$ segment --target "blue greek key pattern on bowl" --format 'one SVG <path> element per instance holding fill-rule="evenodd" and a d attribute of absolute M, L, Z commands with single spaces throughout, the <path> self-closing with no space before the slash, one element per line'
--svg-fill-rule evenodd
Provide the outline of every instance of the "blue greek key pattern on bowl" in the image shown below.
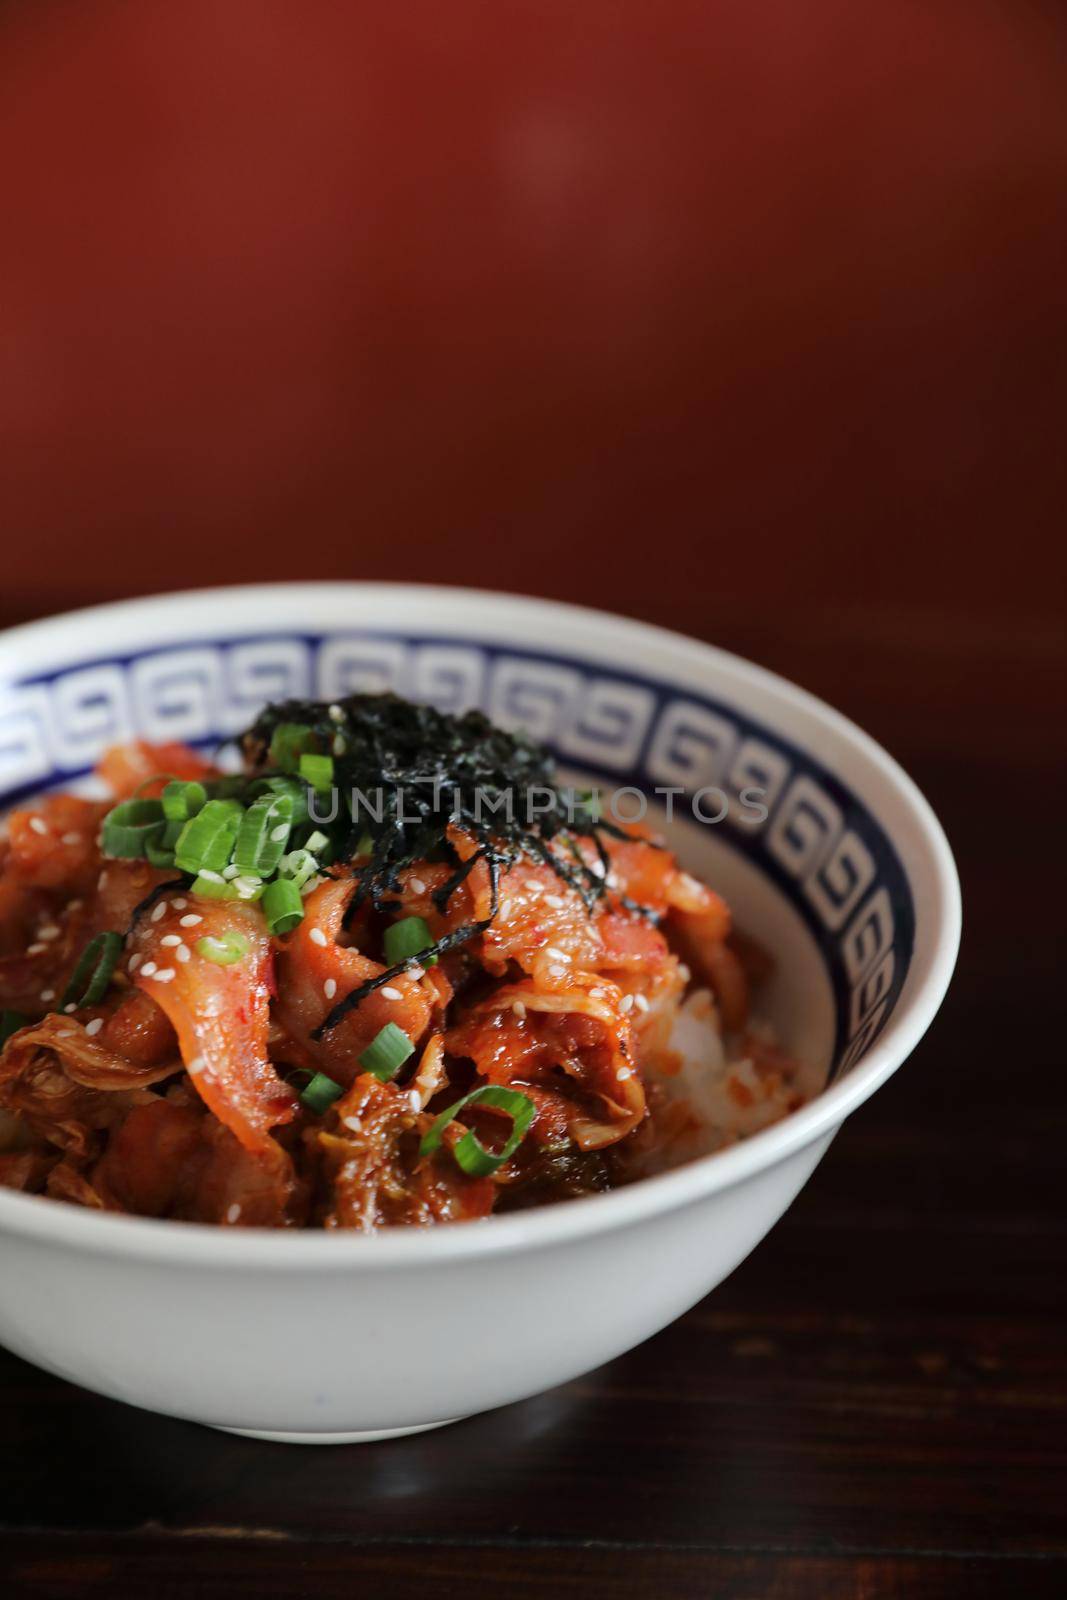
<path fill-rule="evenodd" d="M 914 906 L 905 871 L 877 821 L 819 761 L 726 705 L 665 683 L 544 652 L 435 638 L 408 638 L 362 633 L 272 636 L 147 650 L 122 659 L 97 660 L 0 688 L 0 800 L 5 806 L 89 772 L 106 747 L 133 737 L 209 745 L 246 727 L 264 702 L 291 697 L 337 698 L 349 693 L 391 690 L 454 712 L 478 706 L 506 728 L 523 728 L 550 746 L 562 761 L 618 788 L 677 790 L 679 805 L 708 789 L 723 791 L 729 807 L 720 835 L 771 878 L 804 918 L 828 967 L 837 1008 L 834 1072 L 846 1071 L 876 1039 L 903 986 L 914 941 Z M 751 789 L 761 790 L 762 817 L 742 797 Z"/>

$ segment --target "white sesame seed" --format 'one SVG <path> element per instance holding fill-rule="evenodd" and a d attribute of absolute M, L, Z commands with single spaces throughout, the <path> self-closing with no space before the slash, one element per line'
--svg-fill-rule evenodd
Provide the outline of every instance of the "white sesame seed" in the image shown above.
<path fill-rule="evenodd" d="M 180 918 L 179 926 L 189 928 L 200 925 L 203 920 L 202 916 L 194 913 L 190 913 Z M 180 904 L 176 900 L 175 905 Z"/>
<path fill-rule="evenodd" d="M 154 975 L 156 983 L 166 983 L 171 981 L 175 978 L 176 973 L 174 968 L 165 968 L 157 971 Z"/>
<path fill-rule="evenodd" d="M 683 963 L 678 966 L 678 975 L 681 981 L 686 984 L 690 982 L 692 974 L 690 968 Z"/>
<path fill-rule="evenodd" d="M 191 952 L 188 946 L 184 943 L 180 943 L 175 951 L 175 958 L 180 963 L 187 963 L 191 958 Z"/>
<path fill-rule="evenodd" d="M 599 987 L 594 987 L 589 990 L 589 997 L 593 999 L 598 1000 L 606 998 L 606 991 Z"/>
<path fill-rule="evenodd" d="M 47 924 L 40 926 L 36 931 L 37 939 L 48 941 L 53 940 L 59 937 L 61 930 L 56 924 Z"/>
<path fill-rule="evenodd" d="M 558 965 L 551 965 L 548 969 L 548 976 L 554 979 L 559 979 L 567 976 L 566 969 Z"/>
<path fill-rule="evenodd" d="M 85 1031 L 88 1036 L 94 1036 L 100 1032 L 104 1025 L 104 1018 L 98 1017 L 86 1024 Z"/>
<path fill-rule="evenodd" d="M 524 881 L 523 887 L 532 895 L 541 895 L 544 891 L 544 887 L 538 880 L 528 879 Z"/>
<path fill-rule="evenodd" d="M 621 1013 L 626 1014 L 633 1008 L 634 1002 L 634 997 L 631 993 L 623 996 L 619 1008 Z"/>
<path fill-rule="evenodd" d="M 239 1219 L 242 1209 L 241 1204 L 236 1202 L 230 1205 L 226 1213 L 226 1219 L 228 1223 L 234 1223 Z"/>
<path fill-rule="evenodd" d="M 649 1010 L 649 1000 L 642 994 L 636 994 L 634 997 L 634 1004 L 638 1011 L 644 1013 Z"/>
<path fill-rule="evenodd" d="M 108 880 L 108 874 L 106 870 L 103 870 L 99 875 L 97 882 L 97 888 L 101 891 L 106 887 Z"/>
<path fill-rule="evenodd" d="M 30 945 L 27 949 L 27 955 L 35 955 L 43 952 L 47 949 L 47 945 L 41 942 L 37 942 Z"/>
<path fill-rule="evenodd" d="M 314 927 L 309 930 L 309 936 L 312 942 L 319 946 L 323 947 L 327 946 L 328 942 L 327 936 L 321 928 Z"/>
<path fill-rule="evenodd" d="M 224 881 L 232 881 L 240 875 L 240 869 L 236 864 L 230 863 L 222 869 L 222 877 Z"/>
<path fill-rule="evenodd" d="M 155 923 L 161 920 L 167 912 L 167 900 L 161 900 L 152 911 L 150 920 Z"/>
<path fill-rule="evenodd" d="M 140 964 L 143 958 L 140 953 L 135 953 L 129 960 L 127 970 L 131 973 L 135 971 Z"/>
<path fill-rule="evenodd" d="M 225 881 L 222 874 L 211 869 L 201 869 L 198 875 L 200 878 L 213 883 L 221 883 Z"/>
<path fill-rule="evenodd" d="M 278 843 L 286 839 L 290 830 L 288 824 L 281 824 L 270 831 L 270 838 L 271 842 Z"/>
<path fill-rule="evenodd" d="M 408 885 L 411 891 L 417 895 L 423 895 L 426 891 L 426 885 L 422 879 L 415 877 L 411 877 L 408 881 Z"/>
<path fill-rule="evenodd" d="M 84 901 L 80 899 L 75 899 L 68 902 L 67 907 L 68 913 L 73 913 L 82 909 Z"/>
<path fill-rule="evenodd" d="M 155 974 L 157 970 L 156 963 L 149 961 L 144 964 L 142 970 L 142 975 L 147 977 Z"/>
<path fill-rule="evenodd" d="M 342 734 L 338 733 L 334 738 L 332 742 L 332 752 L 335 757 L 340 757 L 344 755 L 347 749 L 347 742 Z"/>
<path fill-rule="evenodd" d="M 75 831 L 71 831 L 61 835 L 61 843 L 68 846 L 80 844 L 82 838 L 81 834 Z"/>
<path fill-rule="evenodd" d="M 408 975 L 415 981 L 419 981 L 424 975 L 424 968 L 416 962 L 406 968 Z"/>
<path fill-rule="evenodd" d="M 55 990 L 50 988 L 41 991 L 40 998 L 43 1002 L 51 1002 L 55 997 Z"/>
<path fill-rule="evenodd" d="M 59 1038 L 64 1038 L 73 1037 L 75 1031 L 71 1029 L 63 1029 L 61 1030 L 57 1030 L 54 1037 Z"/>
<path fill-rule="evenodd" d="M 179 897 L 174 899 L 172 903 L 175 909 L 180 910 L 184 910 L 188 904 L 188 900 L 183 897 Z"/>
<path fill-rule="evenodd" d="M 569 955 L 555 947 L 551 946 L 546 946 L 544 952 L 549 957 L 561 962 L 569 963 L 570 959 Z"/>
<path fill-rule="evenodd" d="M 385 999 L 392 1001 L 398 1001 L 403 999 L 403 995 L 401 991 L 391 986 L 384 986 L 380 992 Z"/>
<path fill-rule="evenodd" d="M 545 894 L 544 898 L 547 905 L 555 909 L 562 909 L 565 905 L 565 901 L 561 896 L 554 894 Z"/>
<path fill-rule="evenodd" d="M 337 985 L 336 980 L 331 977 L 326 980 L 323 987 L 325 996 L 328 1000 L 332 1000 L 335 996 L 337 991 Z"/>
<path fill-rule="evenodd" d="M 77 1004 L 72 1002 L 66 1005 L 62 1008 L 65 1014 L 73 1014 L 77 1009 Z"/>
<path fill-rule="evenodd" d="M 203 1055 L 197 1055 L 186 1064 L 186 1070 L 191 1075 L 195 1075 L 203 1071 L 206 1065 L 205 1059 Z"/>
<path fill-rule="evenodd" d="M 511 1009 L 515 1016 L 520 1019 L 524 1019 L 527 1013 L 525 1004 L 520 1000 L 515 1000 L 512 1004 Z"/>
<path fill-rule="evenodd" d="M 39 817 L 35 816 L 30 819 L 29 824 L 30 828 L 35 832 L 41 835 L 45 835 L 49 832 L 46 823 Z"/>
<path fill-rule="evenodd" d="M 337 722 L 343 722 L 345 714 L 341 706 L 337 704 L 331 704 L 328 709 L 328 714 L 331 719 Z"/>
<path fill-rule="evenodd" d="M 176 947 L 182 943 L 180 936 L 173 934 L 164 935 L 160 940 L 161 947 L 168 947 L 172 948 Z"/>
<path fill-rule="evenodd" d="M 633 1076 L 632 1068 L 624 1067 L 617 1070 L 616 1076 L 619 1081 L 625 1081 L 629 1079 Z"/>
<path fill-rule="evenodd" d="M 342 1119 L 343 1126 L 354 1132 L 358 1133 L 362 1132 L 362 1125 L 358 1116 L 352 1115 Z"/>

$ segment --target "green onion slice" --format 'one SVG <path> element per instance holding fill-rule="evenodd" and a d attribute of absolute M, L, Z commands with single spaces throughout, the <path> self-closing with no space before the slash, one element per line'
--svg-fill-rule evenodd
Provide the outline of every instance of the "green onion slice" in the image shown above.
<path fill-rule="evenodd" d="M 107 991 L 124 944 L 124 936 L 116 932 L 105 932 L 94 937 L 85 948 L 75 967 L 61 1001 L 61 1009 L 79 1009 L 97 1004 Z"/>
<path fill-rule="evenodd" d="M 198 954 L 215 964 L 226 966 L 234 964 L 247 955 L 249 948 L 248 940 L 243 934 L 230 930 L 218 936 L 206 936 L 198 940 L 195 947 Z"/>
<path fill-rule="evenodd" d="M 161 798 L 164 814 L 168 822 L 184 823 L 200 811 L 207 802 L 208 796 L 205 786 L 197 781 L 172 780 L 165 786 Z"/>
<path fill-rule="evenodd" d="M 436 1118 L 420 1144 L 419 1154 L 423 1156 L 433 1153 L 440 1145 L 444 1131 L 460 1111 L 468 1105 L 479 1104 L 489 1105 L 508 1112 L 513 1118 L 512 1132 L 499 1152 L 487 1151 L 473 1131 L 467 1131 L 452 1150 L 458 1165 L 469 1175 L 476 1177 L 486 1176 L 498 1170 L 514 1153 L 525 1136 L 535 1113 L 534 1103 L 520 1092 L 500 1086 L 488 1085 L 472 1091 Z"/>
<path fill-rule="evenodd" d="M 311 1079 L 300 1095 L 301 1103 L 318 1115 L 324 1114 L 329 1108 L 343 1093 L 342 1086 L 323 1073 L 316 1073 Z"/>
<path fill-rule="evenodd" d="M 313 753 L 302 753 L 299 759 L 298 775 L 315 790 L 326 790 L 332 785 L 334 777 L 334 765 L 332 757 Z"/>
<path fill-rule="evenodd" d="M 17 1011 L 4 1009 L 0 1016 L 0 1048 L 1 1050 L 11 1036 L 29 1024 L 30 1019 Z"/>
<path fill-rule="evenodd" d="M 392 1081 L 401 1066 L 413 1053 L 415 1048 L 406 1033 L 395 1023 L 389 1022 L 383 1026 L 369 1046 L 359 1055 L 359 1062 L 364 1069 L 383 1082 Z"/>
<path fill-rule="evenodd" d="M 102 849 L 105 855 L 121 859 L 145 859 L 147 842 L 165 819 L 161 801 L 157 799 L 133 799 L 121 803 L 108 812 L 103 821 Z"/>
<path fill-rule="evenodd" d="M 173 846 L 167 844 L 167 829 L 175 824 L 159 824 L 145 837 L 144 856 L 152 866 L 162 869 L 172 869 L 175 864 Z"/>
<path fill-rule="evenodd" d="M 270 749 L 271 760 L 284 772 L 295 773 L 299 770 L 301 756 L 305 753 L 313 750 L 316 742 L 313 730 L 305 725 L 286 723 L 279 723 L 273 732 Z"/>
<path fill-rule="evenodd" d="M 386 964 L 390 966 L 398 965 L 419 956 L 432 945 L 433 939 L 426 921 L 418 915 L 398 920 L 387 928 L 384 935 L 384 949 Z M 436 954 L 426 955 L 423 965 L 429 966 L 437 962 Z"/>
<path fill-rule="evenodd" d="M 275 795 L 285 794 L 290 800 L 292 807 L 291 823 L 294 829 L 308 822 L 308 788 L 296 778 L 276 775 L 268 778 L 256 779 L 249 792 L 256 797 L 268 794 Z"/>
<path fill-rule="evenodd" d="M 303 900 L 298 886 L 292 879 L 278 878 L 267 885 L 263 895 L 263 909 L 270 933 L 276 936 L 281 936 L 290 932 L 303 920 L 304 913 Z"/>
<path fill-rule="evenodd" d="M 293 807 L 291 798 L 285 793 L 264 795 L 255 800 L 241 819 L 233 850 L 233 860 L 241 872 L 265 878 L 271 876 L 285 852 L 290 833 Z"/>
<path fill-rule="evenodd" d="M 207 869 L 219 873 L 229 862 L 245 810 L 235 799 L 210 799 L 200 811 L 185 824 L 175 846 L 175 864 L 184 871 L 195 874 Z"/>
<path fill-rule="evenodd" d="M 239 901 L 252 902 L 260 899 L 264 892 L 264 885 L 261 880 L 240 876 L 230 880 L 224 880 L 218 872 L 200 872 L 190 887 L 190 892 L 203 898 L 220 901 Z"/>
<path fill-rule="evenodd" d="M 278 866 L 279 879 L 290 880 L 299 890 L 319 871 L 319 862 L 307 849 L 297 849 L 282 858 Z"/>

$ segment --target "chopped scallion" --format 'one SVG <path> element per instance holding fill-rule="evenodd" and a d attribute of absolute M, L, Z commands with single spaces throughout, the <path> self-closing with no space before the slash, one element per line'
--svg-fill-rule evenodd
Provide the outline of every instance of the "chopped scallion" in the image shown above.
<path fill-rule="evenodd" d="M 263 896 L 264 886 L 260 880 L 243 879 L 239 877 L 231 881 L 224 880 L 218 872 L 205 872 L 199 874 L 192 884 L 190 892 L 201 897 L 217 901 L 230 900 L 255 901 Z"/>
<path fill-rule="evenodd" d="M 270 777 L 256 780 L 249 792 L 254 796 L 286 794 L 292 806 L 291 824 L 294 829 L 308 822 L 308 787 L 295 777 L 274 775 Z"/>
<path fill-rule="evenodd" d="M 434 942 L 428 926 L 424 918 L 413 916 L 397 921 L 386 928 L 384 936 L 384 952 L 387 965 L 394 966 L 419 956 Z M 427 955 L 423 964 L 428 966 L 437 962 L 437 955 Z"/>
<path fill-rule="evenodd" d="M 147 842 L 164 820 L 163 806 L 159 799 L 134 799 L 119 803 L 104 817 L 102 828 L 102 849 L 106 856 L 121 859 L 145 859 Z"/>
<path fill-rule="evenodd" d="M 329 1108 L 343 1093 L 342 1086 L 323 1073 L 316 1073 L 311 1079 L 299 1096 L 302 1104 L 318 1115 L 324 1114 Z"/>
<path fill-rule="evenodd" d="M 333 782 L 334 774 L 334 765 L 332 757 L 313 753 L 303 753 L 299 759 L 299 776 L 313 788 L 318 791 L 329 789 Z"/>
<path fill-rule="evenodd" d="M 390 1022 L 383 1026 L 373 1040 L 359 1056 L 359 1062 L 364 1069 L 384 1083 L 394 1078 L 401 1065 L 413 1054 L 414 1046 L 408 1036 L 397 1024 Z"/>
<path fill-rule="evenodd" d="M 279 879 L 291 880 L 298 889 L 317 874 L 319 867 L 317 859 L 306 849 L 298 849 L 290 852 L 279 861 L 278 870 Z"/>
<path fill-rule="evenodd" d="M 289 836 L 292 814 L 292 801 L 287 794 L 270 794 L 259 797 L 248 809 L 241 820 L 233 850 L 233 860 L 240 872 L 267 878 L 275 871 L 285 851 Z"/>
<path fill-rule="evenodd" d="M 219 872 L 228 865 L 245 809 L 233 798 L 209 800 L 200 811 L 185 824 L 175 846 L 175 864 L 182 870 L 193 874 L 208 870 Z"/>
<path fill-rule="evenodd" d="M 270 749 L 271 760 L 285 773 L 296 773 L 299 769 L 301 756 L 314 748 L 315 738 L 313 730 L 305 725 L 286 723 L 279 723 L 273 733 Z"/>
<path fill-rule="evenodd" d="M 263 909 L 271 935 L 281 936 L 290 932 L 303 920 L 304 913 L 303 902 L 298 885 L 292 879 L 278 878 L 267 885 L 263 895 Z"/>
<path fill-rule="evenodd" d="M 60 1003 L 62 1009 L 79 1009 L 96 1004 L 102 999 L 108 988 L 124 944 L 123 936 L 116 932 L 105 932 L 95 936 L 85 948 L 74 969 Z"/>
<path fill-rule="evenodd" d="M 145 857 L 152 866 L 163 869 L 174 868 L 175 862 L 174 850 L 166 845 L 166 830 L 164 826 L 157 826 L 146 839 L 144 853 Z"/>
<path fill-rule="evenodd" d="M 164 788 L 161 799 L 165 817 L 170 822 L 185 822 L 200 811 L 207 802 L 208 794 L 204 785 L 196 781 L 171 780 Z"/>
<path fill-rule="evenodd" d="M 234 964 L 247 955 L 249 948 L 248 940 L 243 934 L 230 930 L 218 936 L 208 935 L 198 940 L 195 947 L 198 954 L 215 964 L 226 966 Z"/>
<path fill-rule="evenodd" d="M 488 1105 L 508 1112 L 512 1118 L 512 1133 L 498 1152 L 487 1151 L 473 1131 L 468 1130 L 454 1147 L 453 1153 L 458 1165 L 470 1176 L 479 1177 L 492 1174 L 512 1156 L 527 1132 L 535 1112 L 534 1102 L 520 1092 L 496 1085 L 488 1085 L 472 1091 L 438 1116 L 420 1143 L 420 1155 L 425 1156 L 439 1148 L 445 1129 L 465 1106 L 479 1104 Z"/>

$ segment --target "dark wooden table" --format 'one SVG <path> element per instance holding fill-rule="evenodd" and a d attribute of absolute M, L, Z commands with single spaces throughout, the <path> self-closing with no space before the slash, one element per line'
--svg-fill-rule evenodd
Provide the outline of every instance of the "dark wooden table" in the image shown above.
<path fill-rule="evenodd" d="M 110 1403 L 0 1355 L 3 1419 L 0 1515 L 10 1594 L 54 1597 L 132 1594 L 453 1596 L 714 1597 L 769 1600 L 1020 1595 L 1030 1600 L 1067 1594 L 1067 1280 L 1062 1183 L 1063 982 L 1055 943 L 1062 921 L 1050 850 L 1064 812 L 1045 753 L 1063 717 L 1057 637 L 1028 625 L 856 609 L 811 628 L 783 613 L 757 626 L 721 618 L 718 639 L 790 673 L 859 718 L 913 770 L 941 815 L 958 854 L 964 884 L 965 936 L 959 972 L 943 1012 L 910 1063 L 843 1131 L 807 1189 L 766 1243 L 710 1298 L 642 1348 L 556 1392 L 422 1437 L 372 1446 L 315 1450 L 247 1442 Z"/>

